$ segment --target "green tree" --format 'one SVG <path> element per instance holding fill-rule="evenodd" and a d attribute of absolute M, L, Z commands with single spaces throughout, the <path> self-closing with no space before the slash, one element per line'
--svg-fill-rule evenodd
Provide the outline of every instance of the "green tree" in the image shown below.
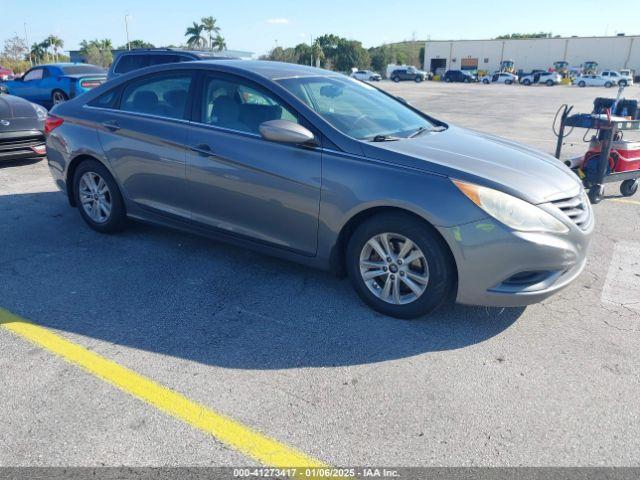
<path fill-rule="evenodd" d="M 382 45 L 382 46 L 369 49 L 369 52 L 371 60 L 371 68 L 376 71 L 381 72 L 386 71 L 386 67 L 394 62 L 394 54 L 393 50 L 390 46 L 386 45 Z"/>
<path fill-rule="evenodd" d="M 515 33 L 499 36 L 495 39 L 525 39 L 548 38 L 552 38 L 552 32 L 540 32 L 538 33 Z"/>
<path fill-rule="evenodd" d="M 64 41 L 58 37 L 54 35 L 49 35 L 45 41 L 49 48 L 53 48 L 55 62 L 59 62 L 59 50 L 63 48 L 64 44 Z"/>
<path fill-rule="evenodd" d="M 349 40 L 341 39 L 338 44 L 334 57 L 335 70 L 346 72 L 353 68 L 365 69 L 369 68 L 371 60 L 368 51 L 362 47 L 361 41 Z"/>
<path fill-rule="evenodd" d="M 207 40 L 203 35 L 204 30 L 204 26 L 194 21 L 192 26 L 187 28 L 185 34 L 187 38 L 187 45 L 192 48 L 197 48 L 202 49 L 206 48 L 207 44 Z"/>
<path fill-rule="evenodd" d="M 86 61 L 88 63 L 104 67 L 108 67 L 113 61 L 113 56 L 112 52 L 113 46 L 110 39 L 106 39 L 100 40 L 96 39 L 91 41 L 83 40 L 80 43 L 81 48 L 80 52 Z"/>
<path fill-rule="evenodd" d="M 143 40 L 137 39 L 129 42 L 131 49 L 150 48 L 155 48 L 155 46 L 151 43 L 145 41 Z M 127 44 L 123 45 L 117 46 L 117 50 L 125 50 L 129 49 Z"/>
<path fill-rule="evenodd" d="M 221 28 L 216 24 L 217 21 L 214 17 L 210 16 L 208 17 L 204 17 L 201 19 L 203 30 L 207 32 L 209 40 L 209 44 L 212 50 L 217 47 L 214 46 L 214 34 L 216 35 L 215 39 L 222 38 L 220 35 Z M 226 44 L 224 48 L 218 48 L 218 50 L 223 50 L 226 46 Z"/>
<path fill-rule="evenodd" d="M 221 35 L 217 35 L 212 41 L 211 47 L 212 49 L 220 52 L 224 50 L 226 50 L 227 47 L 225 39 Z"/>
<path fill-rule="evenodd" d="M 31 57 L 34 63 L 37 64 L 43 63 L 45 58 L 46 52 L 45 48 L 43 47 L 42 43 L 35 43 L 31 46 L 30 53 Z"/>
<path fill-rule="evenodd" d="M 315 66 L 319 68 L 321 66 L 325 59 L 324 51 L 318 41 L 316 40 L 313 45 L 312 48 L 312 56 L 315 62 Z"/>

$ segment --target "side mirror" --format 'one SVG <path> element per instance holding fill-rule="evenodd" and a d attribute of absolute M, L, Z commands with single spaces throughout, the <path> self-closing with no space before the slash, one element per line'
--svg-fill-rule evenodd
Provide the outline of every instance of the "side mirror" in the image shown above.
<path fill-rule="evenodd" d="M 267 140 L 281 143 L 294 144 L 315 144 L 315 138 L 312 132 L 306 128 L 296 123 L 286 120 L 271 120 L 263 123 L 259 126 L 259 130 L 262 137 Z"/>

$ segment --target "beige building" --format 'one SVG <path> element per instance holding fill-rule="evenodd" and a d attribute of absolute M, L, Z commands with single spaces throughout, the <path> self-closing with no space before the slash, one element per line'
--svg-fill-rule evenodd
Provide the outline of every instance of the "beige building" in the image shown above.
<path fill-rule="evenodd" d="M 548 70 L 557 61 L 567 61 L 570 67 L 580 67 L 585 61 L 597 61 L 599 70 L 614 69 L 632 69 L 640 74 L 640 35 L 635 36 L 547 38 L 537 39 L 427 41 L 425 49 L 424 70 L 435 71 L 439 69 L 451 69 L 486 70 L 492 72 L 498 69 L 503 60 L 514 60 L 516 70 L 530 71 L 534 69 Z"/>

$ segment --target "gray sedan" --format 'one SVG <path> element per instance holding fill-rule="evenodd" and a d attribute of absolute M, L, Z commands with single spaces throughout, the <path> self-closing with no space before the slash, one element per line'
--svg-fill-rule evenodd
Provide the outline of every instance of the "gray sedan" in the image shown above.
<path fill-rule="evenodd" d="M 90 227 L 105 234 L 120 231 L 132 218 L 219 238 L 312 266 L 348 275 L 359 296 L 374 309 L 394 317 L 411 318 L 426 314 L 447 301 L 489 306 L 519 306 L 541 301 L 571 283 L 582 272 L 593 227 L 592 211 L 578 177 L 551 156 L 512 142 L 449 125 L 427 115 L 375 87 L 330 71 L 273 62 L 226 60 L 162 65 L 129 73 L 55 108 L 47 121 L 48 160 L 53 177 Z"/>

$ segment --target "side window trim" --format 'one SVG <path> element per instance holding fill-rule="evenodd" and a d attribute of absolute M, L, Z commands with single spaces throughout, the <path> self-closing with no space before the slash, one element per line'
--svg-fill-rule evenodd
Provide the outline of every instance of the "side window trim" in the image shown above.
<path fill-rule="evenodd" d="M 233 134 L 262 139 L 261 135 L 255 133 L 239 130 L 231 129 L 209 124 L 202 121 L 201 117 L 202 113 L 201 108 L 204 92 L 205 83 L 207 78 L 212 76 L 218 78 L 232 80 L 237 79 L 248 83 L 251 87 L 255 86 L 257 91 L 264 91 L 285 107 L 291 112 L 295 114 L 300 124 L 311 131 L 318 139 L 323 146 L 325 136 L 308 119 L 276 93 L 252 80 L 242 76 L 216 70 L 210 70 L 201 68 L 196 71 L 196 77 L 192 84 L 195 89 L 194 94 L 189 96 L 191 101 L 190 110 L 191 114 L 188 118 L 189 122 L 202 127 Z"/>

